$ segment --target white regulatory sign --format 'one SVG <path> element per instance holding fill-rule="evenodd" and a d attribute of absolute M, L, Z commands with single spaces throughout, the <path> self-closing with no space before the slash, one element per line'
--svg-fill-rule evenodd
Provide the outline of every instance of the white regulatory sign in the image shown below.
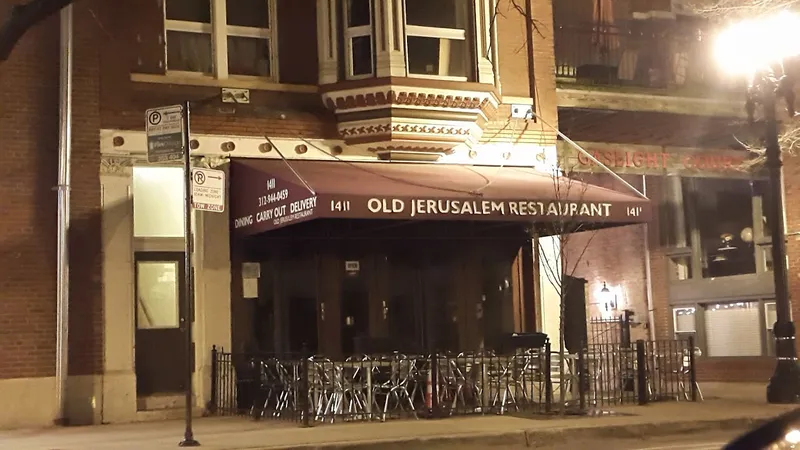
<path fill-rule="evenodd" d="M 147 151 L 148 161 L 152 163 L 179 161 L 183 158 L 185 133 L 183 118 L 184 113 L 182 105 L 174 105 L 159 108 L 149 109 L 145 112 L 146 119 Z"/>
<path fill-rule="evenodd" d="M 191 172 L 192 176 L 192 205 L 196 210 L 218 212 L 224 212 L 225 208 L 225 172 L 220 170 L 200 168 L 193 168 Z"/>

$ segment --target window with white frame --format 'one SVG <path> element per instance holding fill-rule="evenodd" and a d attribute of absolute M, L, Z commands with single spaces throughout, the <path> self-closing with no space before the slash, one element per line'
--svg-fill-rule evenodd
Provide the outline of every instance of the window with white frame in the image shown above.
<path fill-rule="evenodd" d="M 471 9 L 469 0 L 406 0 L 406 29 L 408 72 L 412 75 L 449 79 L 457 81 L 467 81 L 472 68 L 469 40 L 471 32 Z"/>
<path fill-rule="evenodd" d="M 681 307 L 673 309 L 673 318 L 674 330 L 676 338 L 686 338 L 690 336 L 694 336 L 696 332 L 696 307 Z"/>
<path fill-rule="evenodd" d="M 345 0 L 344 5 L 345 24 L 344 29 L 347 79 L 356 79 L 368 77 L 373 74 L 372 14 L 371 0 Z"/>
<path fill-rule="evenodd" d="M 165 0 L 165 21 L 167 69 L 168 73 L 203 74 L 222 79 L 233 77 L 251 77 L 275 79 L 277 73 L 275 61 L 275 0 Z"/>
<path fill-rule="evenodd" d="M 409 76 L 457 81 L 469 81 L 475 71 L 474 51 L 475 25 L 472 0 L 404 0 L 406 65 Z M 340 46 L 344 55 L 344 73 L 347 80 L 367 78 L 374 75 L 376 60 L 375 26 L 376 12 L 373 8 L 375 3 L 371 0 L 342 0 L 342 17 L 341 24 L 343 41 Z"/>

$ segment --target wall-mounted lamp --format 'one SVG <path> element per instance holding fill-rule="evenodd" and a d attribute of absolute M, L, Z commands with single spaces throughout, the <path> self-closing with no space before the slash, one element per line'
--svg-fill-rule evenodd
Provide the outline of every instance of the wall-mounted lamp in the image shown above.
<path fill-rule="evenodd" d="M 606 282 L 604 280 L 603 286 L 599 293 L 600 299 L 602 304 L 604 305 L 605 311 L 615 310 L 617 306 L 616 303 L 616 294 L 611 291 L 607 286 Z"/>

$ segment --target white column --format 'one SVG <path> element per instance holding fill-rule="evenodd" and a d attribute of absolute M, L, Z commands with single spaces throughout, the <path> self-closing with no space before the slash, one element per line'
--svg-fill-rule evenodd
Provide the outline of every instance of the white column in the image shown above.
<path fill-rule="evenodd" d="M 404 0 L 374 0 L 373 17 L 375 25 L 375 38 L 376 72 L 378 77 L 403 77 L 407 75 L 406 65 L 405 36 L 404 27 L 405 23 Z"/>
<path fill-rule="evenodd" d="M 231 350 L 231 272 L 229 234 L 229 216 L 227 207 L 225 213 L 195 212 L 195 246 L 194 259 L 196 275 L 195 280 L 195 322 L 194 335 L 196 350 L 195 384 L 196 388 L 196 406 L 203 407 L 210 398 L 211 360 L 211 349 L 213 345 Z"/>
<path fill-rule="evenodd" d="M 131 191 L 131 161 L 123 159 L 105 159 L 101 169 L 102 203 L 102 266 L 104 330 L 104 370 L 101 405 L 103 419 L 108 422 L 124 422 L 134 420 L 136 416 L 136 381 L 134 367 L 134 278 L 133 247 L 133 207 Z"/>
<path fill-rule="evenodd" d="M 494 56 L 492 41 L 496 41 L 496 33 L 493 33 L 492 21 L 494 20 L 493 0 L 474 0 L 475 21 L 476 52 L 478 56 L 478 83 L 495 84 L 495 78 L 494 67 L 492 63 Z"/>
<path fill-rule="evenodd" d="M 336 0 L 317 0 L 317 20 L 318 42 L 319 80 L 320 85 L 332 84 L 338 82 L 338 54 L 337 5 Z"/>
<path fill-rule="evenodd" d="M 538 269 L 540 285 L 540 299 L 542 323 L 542 331 L 548 335 L 553 351 L 557 353 L 560 343 L 561 286 L 562 282 L 561 242 L 559 236 L 549 236 L 538 239 L 539 263 Z"/>

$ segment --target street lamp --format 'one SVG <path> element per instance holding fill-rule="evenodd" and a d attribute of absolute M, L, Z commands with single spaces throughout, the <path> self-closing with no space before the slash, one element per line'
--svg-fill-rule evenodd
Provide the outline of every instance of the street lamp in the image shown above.
<path fill-rule="evenodd" d="M 777 365 L 767 387 L 767 400 L 771 403 L 795 403 L 800 397 L 800 371 L 797 365 L 797 354 L 795 346 L 795 327 L 792 321 L 789 297 L 782 185 L 782 162 L 775 107 L 779 98 L 784 98 L 790 117 L 794 117 L 794 80 L 784 71 L 783 62 L 788 58 L 800 55 L 800 16 L 784 11 L 770 16 L 743 21 L 733 25 L 719 35 L 716 43 L 715 54 L 720 65 L 730 74 L 747 77 L 748 84 L 746 106 L 749 121 L 753 123 L 756 107 L 761 105 L 765 122 L 766 164 L 769 171 L 769 208 L 767 218 L 772 227 L 772 252 L 777 318 L 773 328 L 776 341 Z"/>

